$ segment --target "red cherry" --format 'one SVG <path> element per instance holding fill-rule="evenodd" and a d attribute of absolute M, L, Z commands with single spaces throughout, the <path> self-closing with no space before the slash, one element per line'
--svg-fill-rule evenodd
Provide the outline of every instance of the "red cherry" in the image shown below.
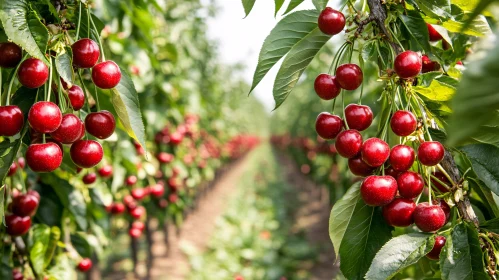
<path fill-rule="evenodd" d="M 24 278 L 24 277 L 21 271 L 17 269 L 13 269 L 12 274 L 12 280 L 23 280 Z"/>
<path fill-rule="evenodd" d="M 35 197 L 40 201 L 41 198 L 39 193 L 37 191 L 33 190 L 29 190 L 28 189 L 27 194 L 31 195 Z"/>
<path fill-rule="evenodd" d="M 177 132 L 173 132 L 170 136 L 170 143 L 174 144 L 172 145 L 177 145 L 181 143 L 183 139 L 183 135 L 180 133 L 176 131 Z"/>
<path fill-rule="evenodd" d="M 156 184 L 149 187 L 149 191 L 151 195 L 157 198 L 159 198 L 163 196 L 165 190 L 163 185 L 161 184 Z"/>
<path fill-rule="evenodd" d="M 106 165 L 98 169 L 98 171 L 99 175 L 103 178 L 109 178 L 113 173 L 113 169 L 111 165 Z"/>
<path fill-rule="evenodd" d="M 167 164 L 173 161 L 174 157 L 173 155 L 165 152 L 160 152 L 157 156 L 158 161 L 163 164 Z"/>
<path fill-rule="evenodd" d="M 122 203 L 116 202 L 112 204 L 111 209 L 111 213 L 114 214 L 120 214 L 124 212 L 125 210 L 125 205 Z"/>
<path fill-rule="evenodd" d="M 73 54 L 73 66 L 80 68 L 91 68 L 96 64 L 98 60 L 100 55 L 100 51 L 98 46 L 96 42 L 92 40 L 87 38 L 83 38 L 74 43 L 71 47 Z"/>
<path fill-rule="evenodd" d="M 436 205 L 429 205 L 426 201 L 417 205 L 414 214 L 414 220 L 417 227 L 424 232 L 431 232 L 439 230 L 440 228 L 444 226 L 446 221 L 446 217 L 444 212 L 440 206 Z"/>
<path fill-rule="evenodd" d="M 358 88 L 362 84 L 363 78 L 363 73 L 361 69 L 358 65 L 354 64 L 344 64 L 339 66 L 336 70 L 336 79 L 339 84 L 343 89 L 350 90 L 354 90 Z"/>
<path fill-rule="evenodd" d="M 388 158 L 390 154 L 390 148 L 388 144 L 384 141 L 378 138 L 369 138 L 363 143 L 361 150 L 361 156 L 363 161 L 367 164 L 372 167 L 378 167 L 384 164 Z"/>
<path fill-rule="evenodd" d="M 162 209 L 166 208 L 168 206 L 168 202 L 167 200 L 162 198 L 162 200 L 161 198 L 158 202 L 158 206 Z"/>
<path fill-rule="evenodd" d="M 440 66 L 438 62 L 434 61 L 431 60 L 427 55 L 423 55 L 422 58 L 422 73 L 428 73 L 426 72 L 436 71 L 440 69 Z"/>
<path fill-rule="evenodd" d="M 63 154 L 61 149 L 56 143 L 50 142 L 45 143 L 37 144 L 32 144 L 27 148 L 26 155 L 26 161 L 31 170 L 35 172 L 51 172 L 58 168 L 62 164 Z"/>
<path fill-rule="evenodd" d="M 9 170 L 7 176 L 11 177 L 12 176 L 16 173 L 17 169 L 17 165 L 14 161 L 9 168 Z"/>
<path fill-rule="evenodd" d="M 93 67 L 92 72 L 92 80 L 96 86 L 102 89 L 109 89 L 113 88 L 118 85 L 121 79 L 121 72 L 119 66 L 115 62 L 111 61 L 105 61 L 100 63 L 99 63 Z"/>
<path fill-rule="evenodd" d="M 395 71 L 400 78 L 405 79 L 413 78 L 417 76 L 421 72 L 422 68 L 422 59 L 420 54 L 412 51 L 406 51 L 401 53 L 395 58 L 394 65 Z"/>
<path fill-rule="evenodd" d="M 25 234 L 29 231 L 31 224 L 31 217 L 29 216 L 21 217 L 14 214 L 9 214 L 11 215 L 6 215 L 5 218 L 6 232 L 11 236 L 20 236 Z"/>
<path fill-rule="evenodd" d="M 35 191 L 30 191 L 32 192 L 28 193 L 15 197 L 12 202 L 12 212 L 16 215 L 22 217 L 30 216 L 30 217 L 34 216 L 37 210 L 39 203 L 40 197 L 39 199 L 39 194 Z M 38 196 L 33 194 L 34 193 L 38 194 Z"/>
<path fill-rule="evenodd" d="M 105 139 L 112 135 L 114 131 L 116 126 L 116 122 L 113 114 L 105 110 L 98 112 L 94 112 L 87 115 L 85 119 L 85 123 L 86 131 L 90 134 L 100 139 Z"/>
<path fill-rule="evenodd" d="M 130 176 L 128 176 L 125 181 L 126 185 L 131 186 L 132 186 L 137 183 L 138 180 L 136 176 L 132 175 Z"/>
<path fill-rule="evenodd" d="M 24 169 L 25 167 L 26 162 L 25 161 L 24 157 L 19 157 L 17 161 L 20 168 Z"/>
<path fill-rule="evenodd" d="M 333 139 L 342 131 L 343 122 L 339 116 L 331 114 L 327 112 L 322 112 L 317 117 L 315 126 L 317 134 L 324 139 Z"/>
<path fill-rule="evenodd" d="M 440 199 L 438 200 L 433 200 L 433 204 L 440 206 L 444 212 L 446 217 L 446 224 L 449 221 L 451 212 L 451 208 L 450 207 L 444 200 Z"/>
<path fill-rule="evenodd" d="M 14 43 L 10 42 L 3 42 L 5 43 L 0 43 L 0 67 L 3 68 L 12 68 L 18 65 L 22 59 L 22 50 L 19 46 Z"/>
<path fill-rule="evenodd" d="M 78 111 L 84 106 L 85 102 L 85 96 L 83 91 L 82 88 L 77 85 L 73 85 L 68 91 L 68 96 L 73 110 Z"/>
<path fill-rule="evenodd" d="M 84 122 L 81 119 L 80 121 L 81 129 L 81 133 L 78 140 L 82 140 L 85 135 L 86 130 Z"/>
<path fill-rule="evenodd" d="M 418 158 L 421 163 L 422 164 L 426 166 L 434 166 L 438 164 L 443 158 L 445 153 L 445 150 L 442 144 L 436 141 L 428 141 L 421 143 L 421 144 L 418 149 Z"/>
<path fill-rule="evenodd" d="M 135 219 L 140 219 L 146 212 L 145 208 L 142 206 L 137 206 L 137 207 L 133 209 L 130 211 L 130 215 Z"/>
<path fill-rule="evenodd" d="M 103 156 L 103 150 L 101 145 L 99 142 L 92 140 L 79 140 L 72 144 L 70 151 L 71 158 L 76 165 L 83 168 L 90 168 L 98 164 L 102 160 Z"/>
<path fill-rule="evenodd" d="M 368 128 L 371 124 L 373 119 L 373 115 L 372 111 L 370 107 L 364 105 L 350 104 L 345 109 L 345 118 L 348 125 L 350 129 L 355 129 L 359 131 L 362 131 Z"/>
<path fill-rule="evenodd" d="M 399 191 L 400 196 L 407 198 L 411 198 L 409 199 L 415 198 L 421 194 L 423 190 L 424 186 L 424 181 L 421 175 L 415 172 L 410 171 L 406 171 L 398 176 L 397 180 Z"/>
<path fill-rule="evenodd" d="M 93 184 L 96 180 L 97 179 L 97 175 L 94 173 L 90 173 L 86 175 L 82 178 L 83 183 L 89 185 L 89 184 Z"/>
<path fill-rule="evenodd" d="M 415 202 L 413 200 L 404 198 L 395 198 L 392 202 L 387 205 L 383 206 L 383 215 L 386 222 L 391 226 L 404 227 L 410 226 L 414 221 L 413 216 L 416 206 Z"/>
<path fill-rule="evenodd" d="M 175 193 L 171 193 L 168 197 L 169 202 L 170 202 L 174 204 L 178 201 L 178 195 Z"/>
<path fill-rule="evenodd" d="M 364 177 L 372 174 L 374 170 L 374 168 L 368 165 L 362 160 L 360 156 L 356 156 L 358 157 L 350 158 L 348 160 L 348 166 L 350 170 L 354 175 Z"/>
<path fill-rule="evenodd" d="M 433 42 L 438 41 L 443 39 L 442 35 L 439 33 L 437 31 L 432 25 L 427 23 L 427 25 L 429 36 L 429 41 Z"/>
<path fill-rule="evenodd" d="M 349 129 L 339 133 L 336 140 L 335 147 L 338 153 L 343 157 L 348 158 L 352 158 L 359 154 L 362 146 L 362 136 L 357 130 Z"/>
<path fill-rule="evenodd" d="M 339 33 L 344 29 L 345 25 L 345 18 L 343 14 L 339 11 L 333 9 L 327 6 L 320 14 L 318 20 L 318 25 L 320 30 L 324 33 L 328 35 L 335 35 Z"/>
<path fill-rule="evenodd" d="M 397 192 L 397 182 L 393 177 L 389 176 L 382 176 L 372 175 L 365 178 L 361 186 L 360 191 L 362 197 L 364 201 L 367 205 L 374 206 L 382 206 L 387 204 L 393 201 Z"/>
<path fill-rule="evenodd" d="M 92 268 L 92 262 L 89 258 L 85 258 L 81 260 L 77 267 L 79 271 L 84 272 L 86 272 Z"/>
<path fill-rule="evenodd" d="M 134 239 L 138 239 L 142 234 L 142 230 L 141 230 L 137 228 L 133 228 L 133 227 L 129 229 L 129 233 L 130 237 L 132 237 Z"/>
<path fill-rule="evenodd" d="M 24 117 L 22 112 L 18 106 L 12 105 L 7 106 L 0 106 L 0 123 L 2 124 L 0 127 L 0 136 L 13 136 L 20 132 L 24 124 Z"/>
<path fill-rule="evenodd" d="M 434 245 L 432 249 L 426 256 L 428 258 L 434 260 L 439 260 L 441 251 L 444 246 L 446 242 L 446 238 L 443 236 L 436 236 Z"/>
<path fill-rule="evenodd" d="M 134 228 L 139 230 L 142 231 L 145 229 L 145 224 L 143 222 L 139 221 L 134 221 L 131 226 L 131 228 Z"/>
<path fill-rule="evenodd" d="M 328 74 L 320 74 L 316 79 L 314 83 L 314 87 L 315 91 L 320 98 L 324 100 L 330 100 L 338 96 L 341 90 L 340 86 L 337 82 L 336 77 Z"/>
<path fill-rule="evenodd" d="M 131 189 L 131 194 L 134 199 L 138 201 L 142 200 L 143 199 L 147 196 L 148 193 L 146 189 L 142 188 L 137 188 L 132 190 Z"/>
<path fill-rule="evenodd" d="M 32 106 L 29 112 L 28 116 L 28 120 L 32 128 L 36 131 L 40 133 L 51 133 L 57 130 L 61 124 L 62 120 L 62 114 L 58 106 L 54 103 L 46 101 L 39 101 Z"/>
<path fill-rule="evenodd" d="M 47 66 L 41 60 L 33 58 L 25 59 L 21 64 L 17 73 L 19 82 L 24 86 L 28 88 L 38 88 L 45 84 L 49 76 L 49 70 Z"/>
<path fill-rule="evenodd" d="M 66 114 L 62 116 L 62 120 L 60 125 L 55 131 L 51 133 L 53 139 L 64 144 L 70 144 L 76 141 L 80 138 L 82 128 L 80 119 L 76 115 L 72 114 Z"/>
<path fill-rule="evenodd" d="M 417 120 L 415 116 L 412 112 L 404 110 L 399 110 L 394 113 L 391 119 L 390 124 L 392 130 L 396 135 L 401 136 L 407 136 L 413 133 L 417 128 Z"/>
<path fill-rule="evenodd" d="M 449 192 L 452 185 L 450 181 L 448 179 L 442 172 L 438 171 L 431 174 L 436 177 L 438 180 L 442 182 L 442 183 L 439 182 L 433 178 L 431 178 L 431 181 L 432 185 L 436 187 L 440 192 L 445 193 Z M 443 182 L 445 185 L 445 186 L 442 184 Z"/>
<path fill-rule="evenodd" d="M 412 147 L 405 145 L 396 145 L 391 150 L 389 159 L 390 163 L 394 170 L 399 171 L 405 171 L 409 170 L 412 166 L 414 162 L 415 158 L 415 153 Z"/>

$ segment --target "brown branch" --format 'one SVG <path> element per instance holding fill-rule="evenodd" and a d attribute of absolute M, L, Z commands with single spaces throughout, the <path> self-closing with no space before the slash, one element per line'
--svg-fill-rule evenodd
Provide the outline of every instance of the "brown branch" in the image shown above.
<path fill-rule="evenodd" d="M 393 42 L 393 39 L 390 33 L 385 25 L 385 21 L 387 17 L 387 14 L 385 8 L 381 2 L 381 0 L 367 0 L 370 11 L 370 13 L 369 18 L 376 23 L 381 30 L 382 32 L 385 36 L 387 41 L 392 47 L 396 52 L 397 54 L 401 52 L 402 52 L 402 48 Z"/>

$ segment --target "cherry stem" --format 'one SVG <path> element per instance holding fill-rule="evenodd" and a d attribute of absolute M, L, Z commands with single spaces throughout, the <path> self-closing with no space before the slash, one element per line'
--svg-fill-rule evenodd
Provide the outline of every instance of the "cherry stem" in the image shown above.
<path fill-rule="evenodd" d="M 345 94 L 343 89 L 341 93 L 342 98 L 343 114 L 344 119 L 346 115 L 345 112 L 345 107 L 344 96 Z M 348 124 L 345 120 L 345 125 L 348 131 L 349 128 Z"/>
<path fill-rule="evenodd" d="M 364 78 L 361 84 L 361 90 L 359 100 L 359 105 L 362 105 L 362 101 L 364 88 Z"/>
<path fill-rule="evenodd" d="M 430 177 L 437 182 L 443 186 L 447 189 L 450 190 L 450 188 L 447 184 L 443 182 L 435 176 L 431 175 Z"/>
<path fill-rule="evenodd" d="M 338 50 L 330 66 L 328 73 L 330 75 L 332 71 L 334 65 L 335 69 L 336 67 L 338 62 L 337 62 L 340 58 L 343 51 L 346 47 L 348 43 L 346 41 Z"/>
<path fill-rule="evenodd" d="M 56 74 L 56 79 L 58 82 L 58 93 L 59 103 L 63 113 L 64 112 L 65 112 L 67 108 L 66 108 L 65 104 L 67 103 L 63 102 L 63 100 L 67 101 L 62 93 L 61 81 L 61 77 Z"/>
<path fill-rule="evenodd" d="M 427 120 L 426 112 L 424 108 L 416 97 L 413 96 L 415 100 L 416 101 L 419 108 L 421 114 L 423 118 L 423 121 L 425 129 L 426 134 L 428 137 L 430 142 L 431 140 L 432 142 L 432 138 L 430 134 L 428 125 Z"/>
<path fill-rule="evenodd" d="M 430 168 L 429 166 L 426 170 L 426 171 L 428 174 L 428 193 L 429 201 L 429 205 L 432 205 L 431 194 L 432 194 L 431 181 L 431 173 Z"/>
<path fill-rule="evenodd" d="M 48 90 L 46 98 L 46 101 L 49 101 L 51 93 L 52 80 L 53 70 L 54 67 L 52 67 L 52 57 L 50 57 L 49 60 L 49 73 L 48 86 Z"/>
<path fill-rule="evenodd" d="M 22 63 L 26 58 L 28 54 L 26 53 L 23 58 L 21 62 L 21 64 L 20 62 L 12 73 L 12 76 L 9 85 L 7 93 L 6 104 L 7 106 L 10 105 L 10 100 L 11 92 L 14 80 L 16 77 L 16 73 L 17 73 L 19 68 Z"/>
<path fill-rule="evenodd" d="M 96 100 L 97 111 L 100 111 L 100 107 L 98 93 L 97 88 L 94 83 L 94 89 Z"/>
<path fill-rule="evenodd" d="M 337 98 L 334 98 L 332 108 L 332 114 L 334 114 L 335 106 Z"/>
<path fill-rule="evenodd" d="M 103 49 L 102 42 L 100 36 L 100 34 L 97 34 L 96 38 L 97 37 L 100 49 L 101 49 L 102 61 L 106 61 L 104 51 L 104 47 Z M 89 7 L 87 7 L 87 11 L 88 17 L 89 18 L 93 28 L 97 33 L 97 29 L 92 18 Z M 90 31 L 90 28 L 89 29 Z"/>
<path fill-rule="evenodd" d="M 46 143 L 46 135 L 44 134 L 42 134 L 42 139 L 43 143 Z"/>
<path fill-rule="evenodd" d="M 89 114 L 91 111 L 89 105 L 89 100 L 88 95 L 90 95 L 90 93 L 88 92 L 84 82 L 81 76 L 80 70 L 77 71 L 79 79 L 82 85 L 83 89 L 85 93 L 85 95 L 87 98 L 86 107 Z"/>
<path fill-rule="evenodd" d="M 81 0 L 79 2 L 79 10 L 78 21 L 76 35 L 76 41 L 78 41 L 80 28 L 81 22 L 82 5 Z"/>
<path fill-rule="evenodd" d="M 444 175 L 454 186 L 456 183 L 447 172 L 440 164 L 436 164 L 438 165 L 436 166 Z"/>

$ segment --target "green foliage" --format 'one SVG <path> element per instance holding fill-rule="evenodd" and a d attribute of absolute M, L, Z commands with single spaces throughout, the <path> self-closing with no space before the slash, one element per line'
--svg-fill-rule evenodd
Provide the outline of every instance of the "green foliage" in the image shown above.
<path fill-rule="evenodd" d="M 477 175 L 485 184 L 489 189 L 497 195 L 499 195 L 499 171 L 496 167 L 498 166 L 499 162 L 499 148 L 495 146 L 487 144 L 474 144 L 462 147 L 461 150 L 466 154 L 472 165 L 474 171 Z"/>

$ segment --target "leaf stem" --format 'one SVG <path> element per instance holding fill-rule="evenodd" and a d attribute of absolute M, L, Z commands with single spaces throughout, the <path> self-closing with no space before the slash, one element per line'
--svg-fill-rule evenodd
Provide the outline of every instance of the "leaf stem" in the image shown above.
<path fill-rule="evenodd" d="M 345 117 L 345 105 L 344 98 L 345 92 L 343 89 L 341 93 L 342 98 L 343 114 L 344 119 Z M 348 123 L 346 121 L 344 122 L 347 130 L 349 129 Z"/>
<path fill-rule="evenodd" d="M 79 11 L 78 20 L 76 36 L 75 38 L 77 42 L 78 41 L 80 29 L 81 22 L 82 4 L 81 0 L 79 2 Z"/>
<path fill-rule="evenodd" d="M 104 51 L 104 49 L 102 45 L 102 41 L 100 37 L 100 34 L 96 34 L 98 35 L 96 36 L 98 40 L 99 46 L 101 50 L 102 61 L 106 61 Z M 90 21 L 95 32 L 97 33 L 97 29 L 92 18 L 89 7 L 87 7 L 87 11 L 88 17 Z M 90 31 L 90 27 L 89 25 L 89 29 Z"/>
<path fill-rule="evenodd" d="M 432 205 L 431 194 L 432 194 L 431 179 L 431 173 L 430 168 L 429 166 L 426 170 L 428 178 L 428 193 L 429 201 L 429 205 Z"/>
<path fill-rule="evenodd" d="M 6 104 L 7 106 L 10 105 L 10 100 L 11 92 L 14 80 L 16 77 L 16 73 L 18 72 L 19 68 L 22 63 L 26 58 L 28 54 L 26 53 L 23 58 L 21 62 L 21 64 L 20 62 L 12 73 L 12 76 L 9 85 L 7 93 Z"/>
<path fill-rule="evenodd" d="M 91 111 L 90 109 L 88 97 L 89 93 L 87 90 L 87 89 L 81 75 L 80 70 L 77 71 L 79 79 L 82 85 L 85 95 L 87 98 L 87 102 L 85 102 L 88 113 L 92 112 Z"/>
<path fill-rule="evenodd" d="M 98 93 L 97 88 L 94 83 L 94 89 L 96 100 L 97 111 L 100 111 L 100 107 Z"/>
<path fill-rule="evenodd" d="M 49 57 L 49 71 L 48 88 L 48 92 L 46 97 L 46 101 L 49 101 L 51 93 L 52 86 L 53 68 L 54 68 L 52 62 L 52 57 Z"/>

